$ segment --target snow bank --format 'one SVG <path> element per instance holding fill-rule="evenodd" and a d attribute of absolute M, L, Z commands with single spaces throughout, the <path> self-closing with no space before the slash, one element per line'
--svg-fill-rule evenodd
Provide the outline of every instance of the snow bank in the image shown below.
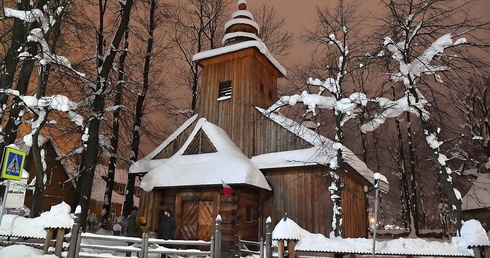
<path fill-rule="evenodd" d="M 37 238 L 46 238 L 46 233 L 45 228 L 71 228 L 74 222 L 72 215 L 70 213 L 71 209 L 69 205 L 63 202 L 57 205 L 52 206 L 50 211 L 42 213 L 39 217 L 33 218 L 27 218 L 15 215 L 5 214 L 2 219 L 2 223 L 0 226 L 0 235 L 19 236 Z"/>
<path fill-rule="evenodd" d="M 11 245 L 0 249 L 0 257 L 19 258 L 36 258 L 40 257 L 47 258 L 55 258 L 58 256 L 54 255 L 43 255 L 41 250 L 36 249 L 32 247 L 28 247 L 23 245 Z"/>
<path fill-rule="evenodd" d="M 479 221 L 475 220 L 469 220 L 464 223 L 461 232 L 461 237 L 454 237 L 450 242 L 441 240 L 439 241 L 431 241 L 419 238 L 402 238 L 376 241 L 376 254 L 407 255 L 456 256 L 474 256 L 473 251 L 467 247 L 474 246 L 490 245 L 490 242 L 484 230 Z M 280 220 L 274 229 L 272 235 L 274 240 L 298 240 L 295 247 L 295 251 L 304 251 L 334 253 L 345 253 L 368 254 L 372 253 L 373 240 L 362 238 L 328 238 L 321 234 L 313 234 L 303 229 L 292 220 L 288 218 Z"/>

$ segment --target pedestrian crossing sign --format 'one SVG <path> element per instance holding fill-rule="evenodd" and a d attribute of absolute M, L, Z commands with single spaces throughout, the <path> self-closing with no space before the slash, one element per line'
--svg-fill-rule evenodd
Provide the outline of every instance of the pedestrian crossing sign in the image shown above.
<path fill-rule="evenodd" d="M 10 147 L 6 147 L 4 151 L 2 162 L 2 168 L 1 177 L 5 179 L 21 180 L 22 172 L 25 160 L 26 153 L 20 150 Z"/>

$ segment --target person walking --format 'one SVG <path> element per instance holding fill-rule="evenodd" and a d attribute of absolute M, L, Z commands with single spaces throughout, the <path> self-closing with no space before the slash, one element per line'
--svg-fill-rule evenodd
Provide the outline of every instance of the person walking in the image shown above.
<path fill-rule="evenodd" d="M 137 209 L 133 208 L 130 215 L 128 215 L 127 226 L 126 232 L 128 237 L 137 237 L 138 235 L 138 227 L 137 216 L 138 212 Z"/>
<path fill-rule="evenodd" d="M 138 229 L 139 229 L 137 221 L 137 214 L 138 212 L 136 207 L 133 207 L 133 208 L 130 215 L 128 215 L 127 223 L 126 236 L 129 237 L 137 237 L 138 235 Z M 131 252 L 127 252 L 126 255 L 126 257 L 130 257 L 131 256 Z M 132 244 L 133 243 L 128 243 L 128 246 L 131 246 Z"/>
<path fill-rule="evenodd" d="M 174 239 L 175 233 L 177 226 L 176 220 L 175 219 L 172 215 L 172 213 L 170 209 L 166 209 L 164 212 L 164 218 L 162 223 L 158 229 L 157 236 L 157 238 L 167 240 Z M 161 258 L 165 258 L 167 257 L 164 253 L 163 255 L 162 253 Z"/>

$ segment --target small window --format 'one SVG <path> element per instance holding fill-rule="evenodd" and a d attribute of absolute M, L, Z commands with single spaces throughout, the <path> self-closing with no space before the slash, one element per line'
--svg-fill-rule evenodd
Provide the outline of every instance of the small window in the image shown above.
<path fill-rule="evenodd" d="M 218 100 L 221 100 L 231 98 L 232 90 L 232 82 L 230 81 L 219 82 L 219 91 Z"/>
<path fill-rule="evenodd" d="M 125 187 L 125 185 L 123 184 L 118 183 L 114 183 L 114 191 L 119 194 L 124 195 Z"/>
<path fill-rule="evenodd" d="M 260 92 L 263 93 L 264 93 L 264 86 L 261 82 L 260 84 Z"/>
<path fill-rule="evenodd" d="M 135 187 L 134 190 L 134 195 L 138 197 L 142 196 L 141 195 L 141 188 L 137 187 Z"/>

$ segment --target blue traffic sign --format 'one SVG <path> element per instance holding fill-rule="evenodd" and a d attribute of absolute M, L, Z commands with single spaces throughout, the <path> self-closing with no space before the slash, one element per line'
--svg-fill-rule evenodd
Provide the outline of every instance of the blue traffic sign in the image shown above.
<path fill-rule="evenodd" d="M 17 180 L 21 180 L 22 172 L 25 160 L 26 153 L 20 150 L 9 147 L 6 147 L 4 153 L 4 157 L 2 161 L 2 170 L 1 177 L 7 179 Z"/>

